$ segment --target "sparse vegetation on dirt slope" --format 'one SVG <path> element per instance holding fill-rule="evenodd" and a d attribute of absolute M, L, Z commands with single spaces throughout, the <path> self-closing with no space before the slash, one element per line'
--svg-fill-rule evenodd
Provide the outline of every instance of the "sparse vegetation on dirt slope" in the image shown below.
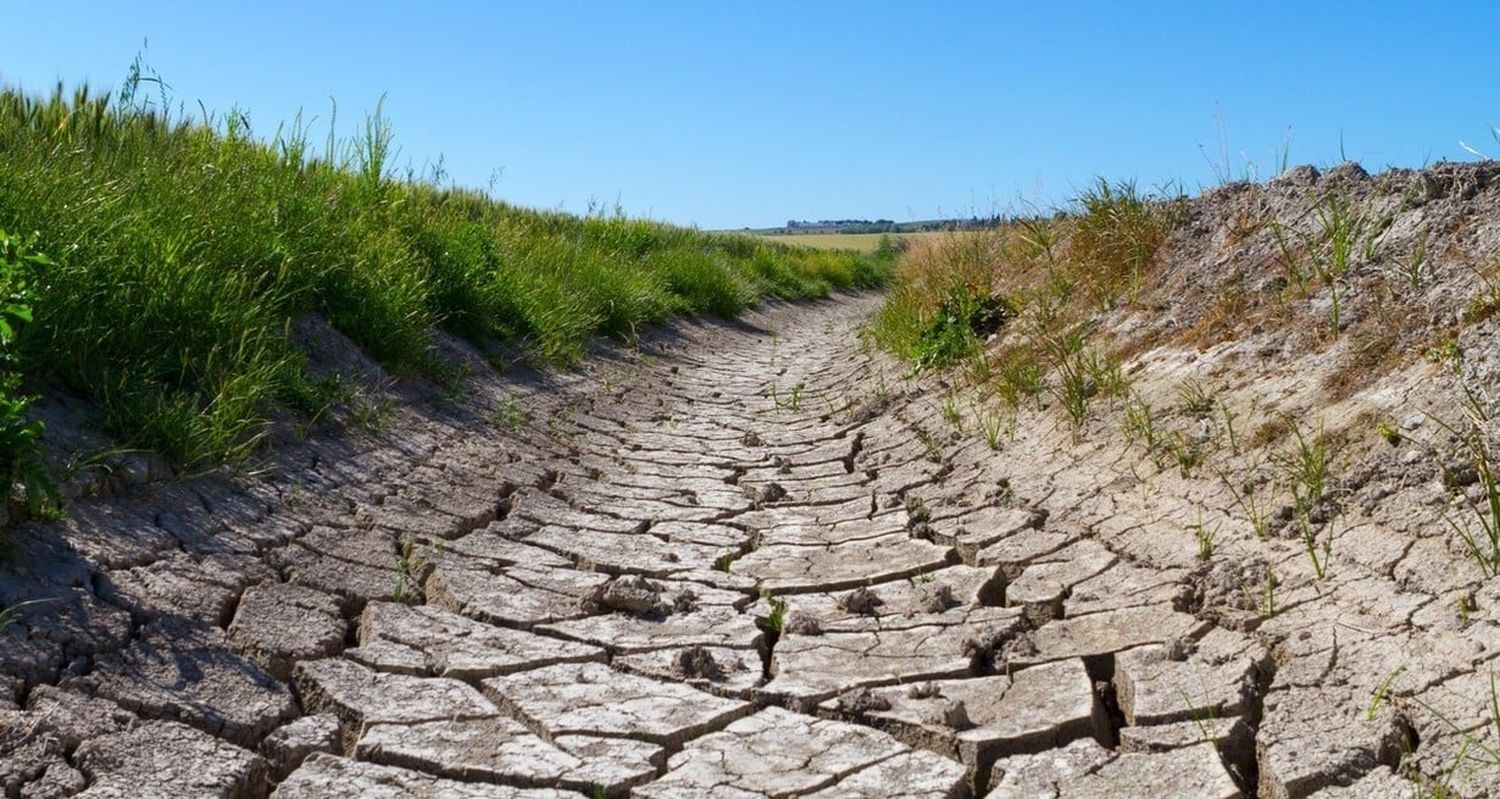
<path fill-rule="evenodd" d="M 171 98 L 146 97 L 160 83 L 138 67 L 118 98 L 79 89 L 42 98 L 0 89 L 0 225 L 52 260 L 32 278 L 34 320 L 19 330 L 14 368 L 44 397 L 63 387 L 87 398 L 118 443 L 157 450 L 181 465 L 212 464 L 246 455 L 288 410 L 306 420 L 350 398 L 336 374 L 310 378 L 292 332 L 311 314 L 329 322 L 393 372 L 453 383 L 452 365 L 435 356 L 436 332 L 455 334 L 497 356 L 530 353 L 551 364 L 574 364 L 592 335 L 628 339 L 647 326 L 681 314 L 733 315 L 764 297 L 822 297 L 833 289 L 879 285 L 881 264 L 868 256 L 781 246 L 744 236 L 710 234 L 614 215 L 579 217 L 514 208 L 475 191 L 442 186 L 440 174 L 395 176 L 393 133 L 377 109 L 354 139 L 314 148 L 308 127 L 295 120 L 267 136 L 237 113 L 205 118 L 163 112 Z M 0 399 L 10 403 L 16 387 L 7 386 Z"/>
<path fill-rule="evenodd" d="M 1072 530 L 1130 567 L 1113 569 L 1124 592 L 1178 585 L 1177 605 L 1207 624 L 1184 638 L 1187 653 L 1224 634 L 1269 649 L 1237 709 L 1214 709 L 1197 699 L 1210 680 L 1200 667 L 1179 669 L 1170 653 L 1151 673 L 1182 672 L 1171 690 L 1182 697 L 1181 721 L 1234 729 L 1218 748 L 1243 790 L 1265 796 L 1349 795 L 1500 796 L 1499 709 L 1493 689 L 1500 500 L 1494 474 L 1500 251 L 1500 164 L 1488 162 L 1369 174 L 1356 165 L 1294 168 L 1266 185 L 1228 184 L 1195 198 L 1143 196 L 1128 186 L 1101 184 L 1072 213 L 1021 221 L 986 240 L 956 239 L 915 248 L 898 267 L 896 285 L 867 334 L 922 371 L 929 435 L 964 436 L 1007 462 L 1016 496 L 1045 500 L 1049 524 Z M 1118 670 L 1141 659 L 1131 650 L 1110 653 L 1122 704 L 1142 696 Z M 1162 729 L 1143 728 L 1137 745 L 1171 749 Z M 978 320 L 963 309 L 993 305 L 1014 311 Z M 1080 596 L 1062 581 L 1064 624 Z M 973 408 L 955 424 L 952 408 Z"/>

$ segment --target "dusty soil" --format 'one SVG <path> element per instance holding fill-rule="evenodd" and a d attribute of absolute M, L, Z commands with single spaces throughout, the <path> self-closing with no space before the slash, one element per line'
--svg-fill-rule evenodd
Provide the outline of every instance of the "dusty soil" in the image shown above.
<path fill-rule="evenodd" d="M 0 604 L 18 616 L 0 637 L 0 783 L 8 796 L 705 796 L 1410 796 L 1412 772 L 1446 779 L 1465 796 L 1500 792 L 1500 766 L 1484 768 L 1473 741 L 1497 744 L 1488 722 L 1500 596 L 1442 523 L 1457 505 L 1444 467 L 1453 452 L 1412 404 L 1418 386 L 1437 391 L 1430 363 L 1391 368 L 1327 408 L 1345 431 L 1371 407 L 1396 416 L 1403 444 L 1350 443 L 1324 579 L 1284 528 L 1256 538 L 1223 474 L 1248 468 L 1238 452 L 1191 476 L 1146 458 L 1118 434 L 1118 408 L 1078 434 L 1045 409 L 1021 415 L 997 450 L 943 407 L 987 400 L 932 379 L 904 381 L 902 367 L 861 345 L 856 331 L 880 298 L 852 295 L 802 306 L 772 305 L 738 322 L 685 324 L 566 375 L 500 375 L 454 343 L 448 353 L 473 369 L 456 397 L 401 382 L 368 425 L 281 441 L 252 469 L 170 479 L 148 458 L 93 482 L 62 522 L 27 526 L 16 557 L 0 567 Z M 1244 337 L 1218 349 L 1155 332 L 1133 361 L 1143 391 L 1169 396 L 1184 374 L 1214 380 L 1214 401 L 1256 417 L 1253 401 L 1280 385 L 1283 409 L 1328 390 L 1316 374 Z M 317 366 L 384 378 L 333 332 L 308 322 Z M 1205 558 L 1194 532 L 1212 528 L 1217 540 Z"/>

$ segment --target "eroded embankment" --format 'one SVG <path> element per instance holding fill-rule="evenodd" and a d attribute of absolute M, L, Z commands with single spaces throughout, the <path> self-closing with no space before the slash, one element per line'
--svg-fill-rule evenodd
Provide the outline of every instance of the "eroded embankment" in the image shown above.
<path fill-rule="evenodd" d="M 1372 706 L 1368 686 L 1408 656 L 1412 674 L 1454 692 L 1479 685 L 1487 619 L 1459 629 L 1433 624 L 1445 600 L 1410 590 L 1415 570 L 1435 557 L 1379 525 L 1349 525 L 1337 548 L 1359 564 L 1322 582 L 1284 578 L 1275 613 L 1256 613 L 1254 572 L 1227 543 L 1205 567 L 1179 517 L 1199 507 L 1168 472 L 1143 476 L 1139 457 L 1121 446 L 1079 443 L 1060 425 L 1026 427 L 997 452 L 944 417 L 944 385 L 903 382 L 894 363 L 859 346 L 857 329 L 879 298 L 848 297 L 769 309 L 738 323 L 685 326 L 563 379 L 509 381 L 478 367 L 458 398 L 433 401 L 410 389 L 379 428 L 278 446 L 260 470 L 149 486 L 75 504 L 65 522 L 28 529 L 18 558 L 0 570 L 0 601 L 35 600 L 0 637 L 0 672 L 7 676 L 0 776 L 8 795 L 546 796 L 555 791 L 653 796 L 1036 796 L 1302 796 L 1324 786 L 1353 784 L 1356 795 L 1403 785 L 1388 767 L 1419 742 L 1391 702 Z M 1298 552 L 1287 542 L 1266 542 L 1277 570 L 1290 576 Z"/>

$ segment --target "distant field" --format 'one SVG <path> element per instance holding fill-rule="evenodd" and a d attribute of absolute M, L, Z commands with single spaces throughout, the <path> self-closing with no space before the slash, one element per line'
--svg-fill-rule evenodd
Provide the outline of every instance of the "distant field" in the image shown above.
<path fill-rule="evenodd" d="M 808 233 L 806 234 L 756 234 L 761 238 L 786 244 L 823 249 L 840 249 L 868 253 L 876 251 L 882 234 L 876 233 L 866 234 Z M 949 235 L 946 231 L 888 234 L 894 239 L 905 239 L 912 240 Z"/>

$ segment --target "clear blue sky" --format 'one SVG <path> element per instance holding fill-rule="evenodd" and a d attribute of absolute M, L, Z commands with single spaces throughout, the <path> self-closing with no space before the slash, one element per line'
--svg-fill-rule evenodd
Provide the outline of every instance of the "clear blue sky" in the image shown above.
<path fill-rule="evenodd" d="M 1003 210 L 1020 200 L 1056 205 L 1097 175 L 1155 184 L 1175 179 L 1192 188 L 1215 181 L 1200 146 L 1218 163 L 1220 115 L 1236 174 L 1248 157 L 1269 173 L 1290 128 L 1290 162 L 1334 163 L 1343 151 L 1371 168 L 1473 158 L 1458 141 L 1500 157 L 1489 127 L 1500 115 L 1500 3 L 1103 2 L 1091 3 L 448 2 L 49 2 L 0 3 L 5 25 L 0 81 L 42 91 L 58 80 L 116 87 L 145 39 L 148 59 L 189 107 L 245 109 L 260 134 L 302 109 L 326 124 L 330 97 L 337 98 L 344 133 L 385 93 L 403 162 L 420 166 L 441 156 L 458 183 L 484 188 L 499 169 L 496 195 L 518 204 L 583 211 L 592 199 L 640 215 L 708 228 L 776 225 L 790 218 L 864 217 L 904 219 Z"/>

